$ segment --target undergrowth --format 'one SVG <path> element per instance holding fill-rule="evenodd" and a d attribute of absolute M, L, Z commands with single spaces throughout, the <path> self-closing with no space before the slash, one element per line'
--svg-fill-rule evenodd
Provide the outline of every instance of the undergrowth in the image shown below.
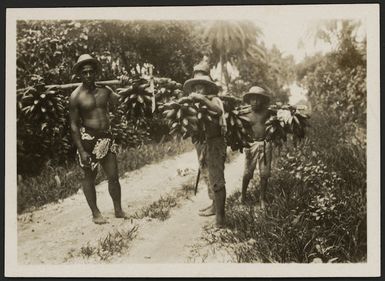
<path fill-rule="evenodd" d="M 247 205 L 241 205 L 239 191 L 228 197 L 226 206 L 227 230 L 221 231 L 207 230 L 203 238 L 210 244 L 230 248 L 236 262 L 276 262 L 283 263 L 294 262 L 299 263 L 322 262 L 365 262 L 367 257 L 366 200 L 366 145 L 358 140 L 352 141 L 354 134 L 343 132 L 345 138 L 340 138 L 336 131 L 342 128 L 327 126 L 327 119 L 320 116 L 314 116 L 312 122 L 313 127 L 309 133 L 309 138 L 300 146 L 296 148 L 287 147 L 281 151 L 281 155 L 276 161 L 267 192 L 267 208 L 263 211 L 257 208 L 259 195 L 258 186 L 249 186 Z"/>

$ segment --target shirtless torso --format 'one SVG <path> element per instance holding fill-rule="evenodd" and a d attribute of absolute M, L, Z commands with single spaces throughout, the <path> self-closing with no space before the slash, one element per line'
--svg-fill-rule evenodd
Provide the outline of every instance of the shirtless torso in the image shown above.
<path fill-rule="evenodd" d="M 106 87 L 96 86 L 94 89 L 90 90 L 86 88 L 81 85 L 75 90 L 71 96 L 71 99 L 78 112 L 78 118 L 80 119 L 83 126 L 97 130 L 107 130 L 109 127 L 109 110 L 111 95 L 113 95 L 112 91 Z"/>
<path fill-rule="evenodd" d="M 250 109 L 250 111 L 246 115 L 250 120 L 250 122 L 252 126 L 253 136 L 254 140 L 263 140 L 265 137 L 265 131 L 266 127 L 265 123 L 269 117 L 269 110 L 267 109 L 263 109 L 259 111 L 255 111 Z"/>

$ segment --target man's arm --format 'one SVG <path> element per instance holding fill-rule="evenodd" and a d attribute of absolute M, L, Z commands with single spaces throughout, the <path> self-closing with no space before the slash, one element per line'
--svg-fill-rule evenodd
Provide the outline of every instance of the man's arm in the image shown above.
<path fill-rule="evenodd" d="M 217 116 L 221 116 L 224 112 L 223 112 L 221 104 L 221 100 L 217 97 L 212 98 L 211 100 L 204 96 L 205 95 L 194 93 L 190 94 L 190 96 L 195 100 L 202 102 L 203 104 L 207 106 L 208 109 L 212 111 L 217 113 Z"/>
<path fill-rule="evenodd" d="M 116 93 L 113 90 L 113 89 L 108 86 L 106 86 L 106 87 L 109 92 L 109 102 L 112 111 L 116 110 L 119 104 L 119 100 L 120 96 Z"/>
<path fill-rule="evenodd" d="M 81 142 L 80 130 L 79 129 L 80 118 L 77 101 L 77 90 L 76 90 L 71 94 L 70 99 L 69 107 L 70 115 L 70 120 L 71 134 L 74 142 L 77 148 L 82 159 L 82 163 L 87 163 L 88 153 L 85 151 Z"/>

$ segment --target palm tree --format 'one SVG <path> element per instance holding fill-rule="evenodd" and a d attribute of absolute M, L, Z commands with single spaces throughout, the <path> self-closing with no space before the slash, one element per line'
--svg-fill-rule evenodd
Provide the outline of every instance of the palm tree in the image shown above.
<path fill-rule="evenodd" d="M 227 89 L 230 81 L 230 78 L 227 67 L 228 64 L 235 66 L 244 60 L 248 59 L 252 59 L 263 55 L 263 53 L 257 44 L 257 38 L 262 36 L 262 31 L 251 22 L 245 21 L 214 21 L 207 26 L 204 32 L 203 36 L 208 42 L 212 50 L 212 55 L 211 59 L 220 65 L 221 71 L 221 82 L 223 85 L 223 78 L 225 81 Z"/>
<path fill-rule="evenodd" d="M 358 64 L 365 64 L 366 62 L 365 58 L 366 54 L 366 35 L 362 37 L 358 35 L 362 26 L 362 22 L 358 20 L 330 20 L 326 21 L 320 21 L 315 23 L 308 31 L 308 37 L 313 37 L 315 45 L 319 40 L 329 44 L 333 52 L 337 55 L 337 59 L 342 66 L 354 66 Z"/>

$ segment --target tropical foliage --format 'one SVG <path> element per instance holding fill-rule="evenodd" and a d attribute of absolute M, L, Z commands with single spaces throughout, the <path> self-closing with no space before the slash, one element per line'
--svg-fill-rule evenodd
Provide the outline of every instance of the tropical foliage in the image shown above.
<path fill-rule="evenodd" d="M 90 53 L 102 62 L 102 71 L 99 80 L 115 79 L 123 74 L 134 78 L 143 75 L 149 64 L 154 66 L 154 76 L 167 76 L 180 82 L 178 86 L 175 80 L 171 86 L 156 82 L 156 98 L 166 98 L 170 91 L 174 91 L 191 73 L 193 64 L 202 57 L 201 50 L 200 37 L 194 35 L 193 25 L 183 22 L 161 22 L 83 21 L 19 21 L 17 27 L 17 83 L 18 91 L 17 118 L 18 142 L 18 174 L 37 174 L 47 160 L 59 164 L 74 159 L 74 147 L 70 135 L 68 115 L 68 97 L 71 90 L 46 89 L 43 85 L 64 84 L 79 81 L 72 73 L 72 67 L 81 53 Z M 138 127 L 137 120 L 122 118 L 125 113 L 124 106 L 129 107 L 134 104 L 125 99 L 121 109 L 112 114 L 113 133 L 124 147 L 134 147 L 151 139 L 159 140 L 168 133 L 167 126 L 159 119 L 153 119 Z M 138 106 L 135 116 L 140 115 L 142 106 Z M 138 96 L 137 104 L 141 104 L 141 96 Z M 128 93 L 130 89 L 123 89 Z"/>

